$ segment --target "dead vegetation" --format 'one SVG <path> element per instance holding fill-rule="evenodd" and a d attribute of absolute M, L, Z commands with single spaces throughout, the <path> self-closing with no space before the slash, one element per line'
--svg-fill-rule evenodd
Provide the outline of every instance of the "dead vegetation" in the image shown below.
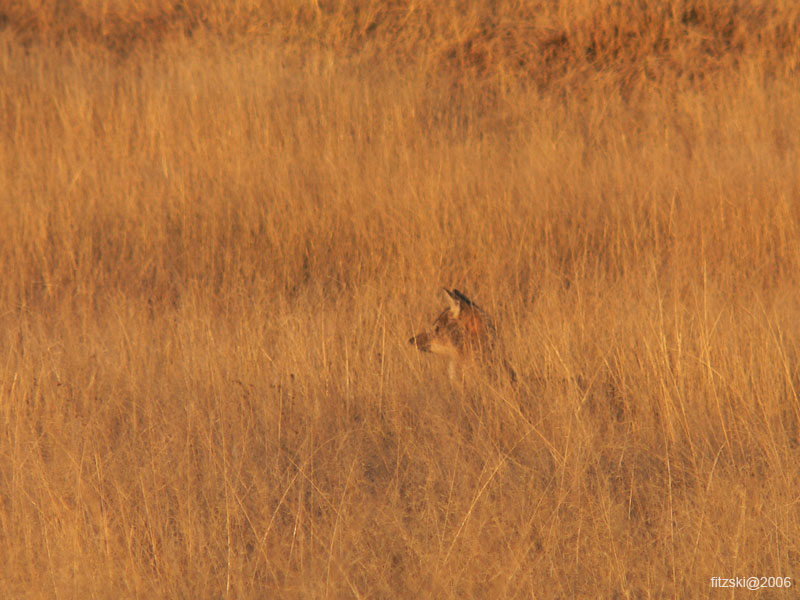
<path fill-rule="evenodd" d="M 798 576 L 800 449 L 799 169 L 798 10 L 794 2 L 388 2 L 7 2 L 0 9 L 0 467 L 0 586 L 9 597 L 684 597 L 717 597 L 710 577 Z M 517 387 L 478 377 L 459 386 L 406 342 L 434 306 L 442 285 L 470 291 L 496 320 L 518 379 Z"/>

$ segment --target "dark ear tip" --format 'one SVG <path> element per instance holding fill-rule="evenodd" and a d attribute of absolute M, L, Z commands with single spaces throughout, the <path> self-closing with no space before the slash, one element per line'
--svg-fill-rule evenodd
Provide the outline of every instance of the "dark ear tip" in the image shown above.
<path fill-rule="evenodd" d="M 474 302 L 462 292 L 458 289 L 454 289 L 452 294 L 453 298 L 469 306 L 474 306 Z"/>

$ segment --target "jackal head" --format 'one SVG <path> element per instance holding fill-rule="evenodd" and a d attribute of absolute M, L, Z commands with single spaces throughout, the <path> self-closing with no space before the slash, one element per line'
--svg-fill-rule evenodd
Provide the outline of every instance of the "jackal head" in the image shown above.
<path fill-rule="evenodd" d="M 449 305 L 434 322 L 431 328 L 411 338 L 409 342 L 420 350 L 454 358 L 463 357 L 466 353 L 490 350 L 494 342 L 495 329 L 485 312 L 457 289 L 452 290 L 444 289 Z"/>
<path fill-rule="evenodd" d="M 449 290 L 444 288 L 449 305 L 435 320 L 431 328 L 412 337 L 409 342 L 422 351 L 443 355 L 451 359 L 449 371 L 451 378 L 454 378 L 456 360 L 468 357 L 478 358 L 489 363 L 498 358 L 493 356 L 495 348 L 496 329 L 488 315 L 465 295 L 457 289 Z M 506 370 L 512 382 L 516 382 L 516 374 L 505 359 L 501 357 L 500 361 Z"/>

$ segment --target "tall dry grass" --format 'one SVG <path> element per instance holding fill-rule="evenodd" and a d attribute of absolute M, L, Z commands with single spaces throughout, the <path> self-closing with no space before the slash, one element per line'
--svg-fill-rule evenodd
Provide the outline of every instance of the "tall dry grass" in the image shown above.
<path fill-rule="evenodd" d="M 797 292 L 800 261 L 800 92 L 796 85 L 795 5 L 675 2 L 665 9 L 642 2 L 633 13 L 576 0 L 570 3 L 477 5 L 455 2 L 437 12 L 430 5 L 380 4 L 174 4 L 174 14 L 149 4 L 84 3 L 66 13 L 65 5 L 8 4 L 0 38 L 0 273 L 0 586 L 8 597 L 717 597 L 711 576 L 799 576 L 800 305 Z M 495 316 L 520 380 L 517 387 L 486 378 L 451 385 L 442 364 L 415 352 L 406 339 L 441 308 L 441 285 L 458 285 Z M 506 29 L 482 28 L 471 48 L 494 49 L 484 61 L 453 50 L 469 22 L 505 25 Z M 613 51 L 587 56 L 580 44 L 592 32 Z M 727 13 L 737 45 L 713 29 Z M 549 64 L 535 54 L 559 38 Z M 669 45 L 648 43 L 659 30 Z"/>

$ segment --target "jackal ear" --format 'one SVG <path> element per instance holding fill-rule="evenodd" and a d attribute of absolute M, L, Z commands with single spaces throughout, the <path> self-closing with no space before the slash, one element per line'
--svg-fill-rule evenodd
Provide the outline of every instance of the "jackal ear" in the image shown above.
<path fill-rule="evenodd" d="M 448 300 L 450 312 L 452 317 L 457 319 L 460 314 L 461 308 L 461 303 L 457 295 L 446 288 L 443 288 Z"/>

